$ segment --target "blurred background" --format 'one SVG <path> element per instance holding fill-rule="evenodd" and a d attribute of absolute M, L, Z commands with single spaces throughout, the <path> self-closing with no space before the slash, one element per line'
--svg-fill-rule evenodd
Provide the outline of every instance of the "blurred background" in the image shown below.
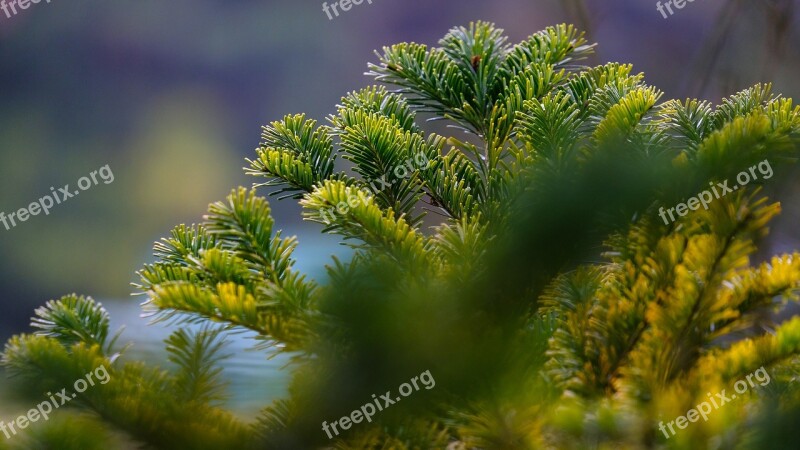
<path fill-rule="evenodd" d="M 100 184 L 8 231 L 0 224 L 0 339 L 25 330 L 34 307 L 73 291 L 105 302 L 117 324 L 129 326 L 123 340 L 142 341 L 133 351 L 151 355 L 168 332 L 138 317 L 140 297 L 129 298 L 135 271 L 151 258 L 151 244 L 177 224 L 198 222 L 209 203 L 223 198 L 234 187 L 256 181 L 243 175 L 244 158 L 253 156 L 262 125 L 288 114 L 304 112 L 322 122 L 345 93 L 371 83 L 363 74 L 378 48 L 405 40 L 435 45 L 450 27 L 481 19 L 497 23 L 514 43 L 549 25 L 568 21 L 587 31 L 589 41 L 600 43 L 590 65 L 610 61 L 629 62 L 669 98 L 701 97 L 713 102 L 757 82 L 772 81 L 776 93 L 800 99 L 800 36 L 797 30 L 799 0 L 696 0 L 666 19 L 656 9 L 656 0 L 373 0 L 329 20 L 319 0 L 193 0 L 110 2 L 95 0 L 53 0 L 33 5 L 10 18 L 0 11 L 0 212 L 11 213 L 56 189 L 108 164 L 116 177 L 112 184 Z M 299 238 L 298 267 L 319 278 L 331 254 L 343 252 L 335 240 L 319 235 L 320 226 L 302 223 L 297 204 L 272 201 L 278 228 Z M 272 396 L 282 393 L 282 361 L 244 362 L 246 356 L 234 360 L 227 373 L 238 388 L 234 401 L 247 412 L 248 389 L 259 387 Z M 798 248 L 798 208 L 793 205 L 799 187 L 790 183 L 779 188 L 786 213 L 775 227 L 766 253 Z M 266 368 L 273 378 L 253 380 L 247 373 Z"/>

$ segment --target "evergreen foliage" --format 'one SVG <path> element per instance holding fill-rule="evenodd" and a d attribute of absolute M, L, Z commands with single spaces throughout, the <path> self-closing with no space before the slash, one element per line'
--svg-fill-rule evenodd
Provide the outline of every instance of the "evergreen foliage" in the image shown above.
<path fill-rule="evenodd" d="M 782 448 L 787 429 L 800 412 L 800 392 L 797 388 L 800 318 L 776 322 L 774 311 L 798 298 L 800 254 L 783 254 L 759 263 L 756 252 L 779 208 L 755 182 L 665 225 L 657 212 L 767 158 L 776 168 L 797 160 L 800 108 L 759 84 L 723 100 L 719 107 L 697 99 L 661 101 L 662 93 L 626 64 L 580 65 L 593 48 L 572 25 L 552 26 L 513 46 L 493 24 L 479 22 L 451 30 L 435 48 L 409 42 L 384 48 L 368 72 L 380 84 L 346 95 L 326 126 L 299 114 L 269 124 L 246 173 L 267 180 L 232 192 L 225 201 L 212 204 L 202 224 L 177 227 L 154 248 L 157 261 L 142 268 L 137 290 L 147 297 L 144 310 L 156 320 L 170 320 L 181 326 L 166 342 L 173 372 L 130 361 L 108 338 L 108 315 L 88 297 L 67 296 L 35 311 L 36 333 L 14 337 L 6 345 L 2 363 L 39 393 L 65 386 L 102 363 L 110 369 L 112 381 L 85 393 L 74 406 L 145 445 L 156 449 L 265 448 L 411 449 L 660 448 Z M 256 330 L 265 349 L 292 354 L 290 396 L 265 408 L 261 416 L 246 424 L 217 406 L 225 394 L 219 372 L 225 331 Z M 351 261 L 334 260 L 322 285 L 293 270 L 292 252 L 299 243 L 275 230 L 269 203 L 255 191 L 264 186 L 267 194 L 300 200 L 305 220 L 317 222 L 357 250 Z M 426 369 L 436 378 L 436 388 L 419 392 L 329 441 L 321 428 Z M 762 366 L 772 375 L 772 385 L 752 391 L 668 439 L 658 428 Z M 426 134 L 418 116 L 447 121 L 460 131 L 457 137 Z M 349 162 L 348 170 L 335 164 L 338 158 Z"/>

